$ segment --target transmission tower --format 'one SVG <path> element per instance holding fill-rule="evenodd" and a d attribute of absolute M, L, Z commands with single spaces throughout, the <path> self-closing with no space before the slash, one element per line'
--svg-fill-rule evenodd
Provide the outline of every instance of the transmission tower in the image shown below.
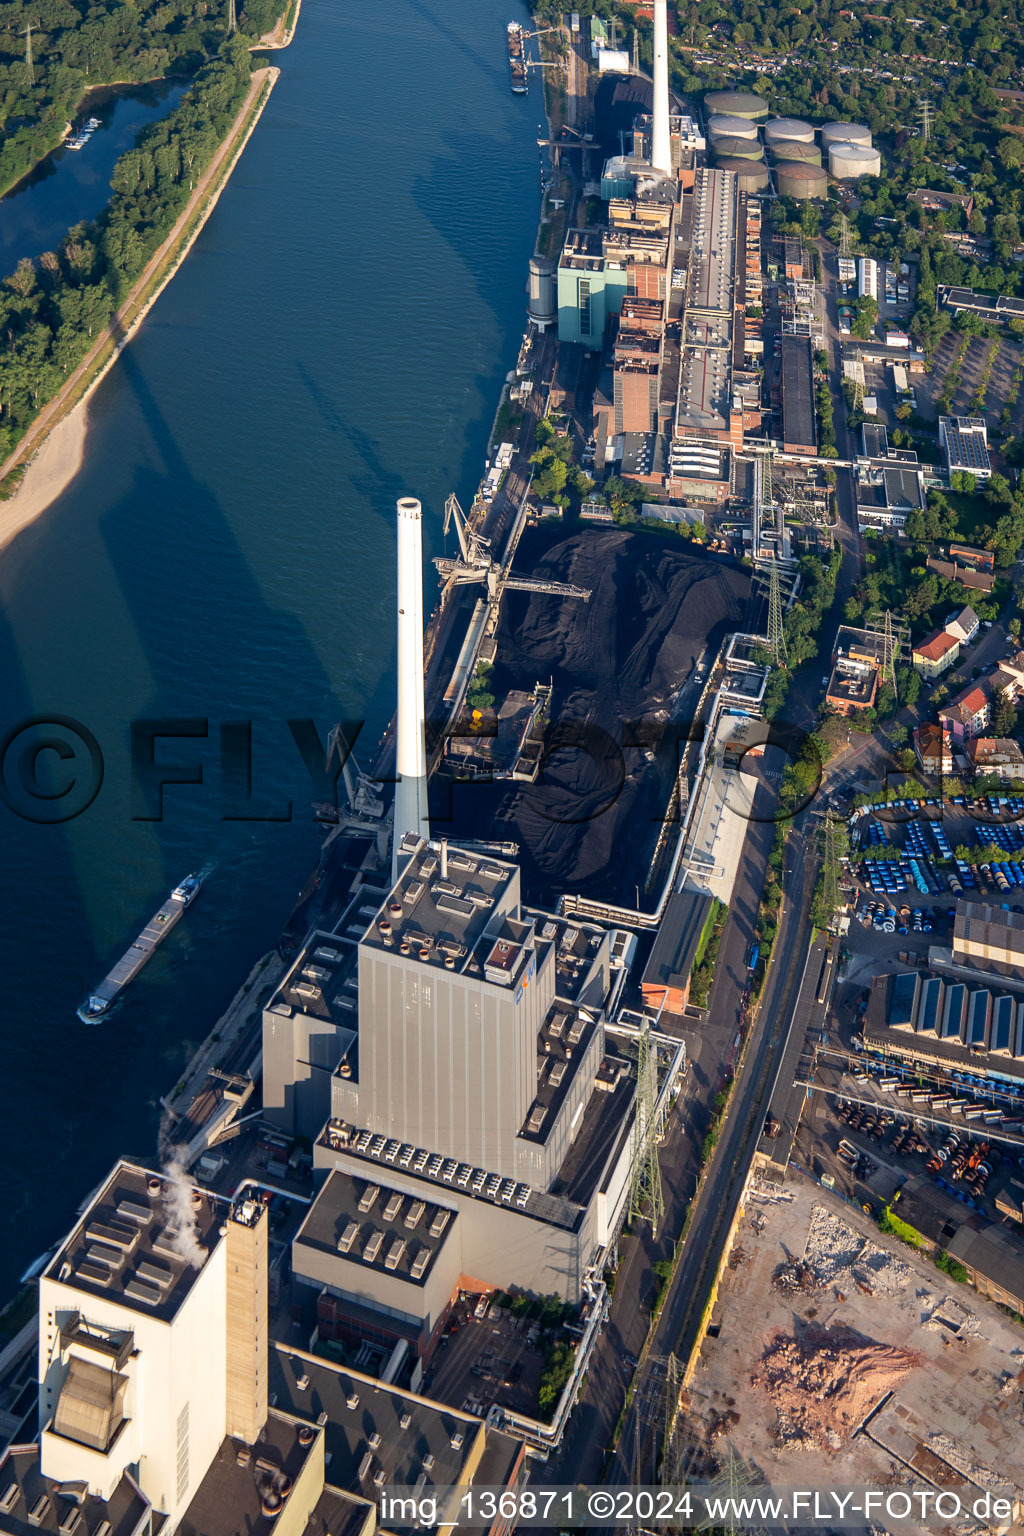
<path fill-rule="evenodd" d="M 639 36 L 638 29 L 634 26 L 632 57 L 632 69 L 634 74 L 639 74 Z"/>
<path fill-rule="evenodd" d="M 773 560 L 770 567 L 768 624 L 767 629 L 767 648 L 771 653 L 776 666 L 785 667 L 788 660 L 783 617 L 783 610 L 778 562 Z"/>
<path fill-rule="evenodd" d="M 237 29 L 236 0 L 228 0 L 228 10 L 227 31 L 229 36 L 233 34 Z"/>
<path fill-rule="evenodd" d="M 887 609 L 884 616 L 883 635 L 883 650 L 881 674 L 882 683 L 888 682 L 893 690 L 894 698 L 898 697 L 896 674 L 896 663 L 900 648 L 900 637 L 894 628 L 891 611 Z"/>
<path fill-rule="evenodd" d="M 657 1052 L 651 1048 L 649 1020 L 645 1020 L 638 1043 L 636 1108 L 633 1135 L 631 1182 L 628 1215 L 629 1222 L 649 1219 L 655 1236 L 664 1213 L 664 1201 L 658 1152 L 658 1132 L 655 1113 L 657 1094 L 656 1070 Z"/>
<path fill-rule="evenodd" d="M 845 213 L 840 213 L 840 236 L 838 254 L 844 258 L 849 258 L 852 254 L 852 237 L 848 218 Z"/>
<path fill-rule="evenodd" d="M 841 821 L 830 808 L 826 813 L 822 829 L 823 851 L 823 904 L 830 912 L 830 925 L 841 907 L 840 878 L 842 856 L 845 849 L 845 832 Z"/>
<path fill-rule="evenodd" d="M 722 1532 L 726 1536 L 762 1536 L 762 1532 L 748 1523 L 740 1524 L 736 1522 L 735 1513 L 739 1501 L 750 1494 L 753 1489 L 741 1466 L 734 1450 L 727 1446 L 724 1451 L 722 1463 L 719 1471 L 710 1481 L 709 1486 L 725 1508 L 732 1512 L 732 1517 L 717 1517 L 713 1525 L 705 1524 L 700 1530 Z"/>
<path fill-rule="evenodd" d="M 922 132 L 923 141 L 927 144 L 930 140 L 931 130 L 934 124 L 934 109 L 932 101 L 928 98 L 922 98 L 919 104 L 918 117 Z"/>
<path fill-rule="evenodd" d="M 674 1486 L 684 1483 L 684 1473 L 678 1427 L 678 1418 L 681 1377 L 679 1361 L 673 1352 L 666 1358 L 663 1398 L 663 1433 L 661 1453 L 660 1480 L 663 1486 Z"/>
<path fill-rule="evenodd" d="M 32 32 L 35 24 L 29 22 L 23 33 L 26 37 L 26 43 L 25 62 L 27 79 L 29 85 L 34 84 L 34 66 L 32 44 Z"/>

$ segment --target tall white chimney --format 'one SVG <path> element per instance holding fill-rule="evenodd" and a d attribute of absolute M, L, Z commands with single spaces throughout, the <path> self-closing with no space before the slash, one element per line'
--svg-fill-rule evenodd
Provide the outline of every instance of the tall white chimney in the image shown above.
<path fill-rule="evenodd" d="M 423 631 L 422 503 L 408 496 L 397 502 L 398 610 L 398 676 L 396 768 L 397 778 L 394 808 L 393 843 L 393 878 L 397 879 L 400 869 L 399 848 L 403 835 L 409 832 L 429 840 L 425 730 Z"/>
<path fill-rule="evenodd" d="M 672 174 L 669 120 L 668 47 L 667 0 L 654 0 L 653 79 L 653 120 L 651 161 L 653 169 L 667 176 Z"/>

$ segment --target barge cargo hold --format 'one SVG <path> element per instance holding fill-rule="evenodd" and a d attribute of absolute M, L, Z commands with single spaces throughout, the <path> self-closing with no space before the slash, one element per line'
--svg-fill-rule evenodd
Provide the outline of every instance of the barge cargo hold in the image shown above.
<path fill-rule="evenodd" d="M 199 891 L 201 883 L 201 875 L 191 874 L 180 883 L 104 979 L 77 1011 L 77 1016 L 83 1023 L 94 1024 L 107 1012 L 120 993 L 134 978 L 148 961 L 159 945 L 176 925 Z"/>
<path fill-rule="evenodd" d="M 507 29 L 507 34 L 511 89 L 515 94 L 527 94 L 528 88 L 525 37 L 524 30 L 518 22 L 509 22 Z"/>

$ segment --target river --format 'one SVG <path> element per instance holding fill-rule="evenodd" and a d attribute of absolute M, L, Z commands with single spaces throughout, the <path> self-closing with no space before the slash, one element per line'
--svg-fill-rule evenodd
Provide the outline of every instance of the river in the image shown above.
<path fill-rule="evenodd" d="M 5 923 L 0 931 L 5 1089 L 0 1139 L 7 1176 L 0 1292 L 68 1225 L 78 1204 L 118 1153 L 152 1155 L 160 1095 L 172 1087 L 189 1048 L 207 1033 L 255 961 L 273 946 L 319 846 L 307 777 L 285 719 L 365 719 L 366 757 L 394 706 L 394 499 L 408 491 L 425 501 L 427 554 L 438 550 L 445 494 L 469 497 L 480 471 L 502 379 L 516 359 L 538 200 L 536 129 L 543 112 L 537 83 L 526 101 L 509 92 L 504 24 L 527 15 L 517 0 L 393 0 L 386 14 L 305 0 L 295 42 L 275 59 L 284 71 L 238 168 L 191 254 L 92 401 L 85 465 L 64 495 L 0 555 L 0 667 L 7 734 L 28 716 L 68 716 L 92 732 L 104 760 L 103 786 L 89 808 L 65 824 L 39 825 L 0 805 Z M 85 1029 L 74 1011 L 179 878 L 198 867 L 211 872 L 195 905 L 105 1023 Z M 162 742 L 161 761 L 202 764 L 203 782 L 168 787 L 161 820 L 143 820 L 130 792 L 129 722 L 166 717 L 208 721 L 208 737 Z M 291 820 L 225 820 L 218 761 L 220 723 L 252 720 L 255 813 Z"/>

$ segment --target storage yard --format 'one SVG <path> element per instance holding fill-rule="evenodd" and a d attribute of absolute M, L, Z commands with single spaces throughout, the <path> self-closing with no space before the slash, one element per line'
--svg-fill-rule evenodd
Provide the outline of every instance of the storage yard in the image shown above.
<path fill-rule="evenodd" d="M 784 1187 L 755 1184 L 746 1202 L 718 1299 L 690 1392 L 684 1396 L 687 1435 L 697 1464 L 723 1463 L 730 1451 L 750 1472 L 747 1480 L 782 1487 L 971 1487 L 1019 1499 L 1024 1482 L 1024 1329 L 966 1287 L 957 1285 L 914 1250 L 879 1232 L 869 1217 L 793 1172 Z"/>
<path fill-rule="evenodd" d="M 726 633 L 744 625 L 750 581 L 744 572 L 645 533 L 603 528 L 553 540 L 544 531 L 524 536 L 522 566 L 534 574 L 591 589 L 591 601 L 509 591 L 505 599 L 491 689 L 498 703 L 513 689 L 531 689 L 538 681 L 553 684 L 551 723 L 555 742 L 561 729 L 570 745 L 551 754 L 535 786 L 500 782 L 454 788 L 455 836 L 506 837 L 518 841 L 526 886 L 538 901 L 567 889 L 634 903 L 634 885 L 642 885 L 679 759 L 674 743 L 652 761 L 668 719 L 689 721 L 703 688 L 698 663 L 713 660 Z M 629 838 L 620 835 L 628 820 Z"/>

